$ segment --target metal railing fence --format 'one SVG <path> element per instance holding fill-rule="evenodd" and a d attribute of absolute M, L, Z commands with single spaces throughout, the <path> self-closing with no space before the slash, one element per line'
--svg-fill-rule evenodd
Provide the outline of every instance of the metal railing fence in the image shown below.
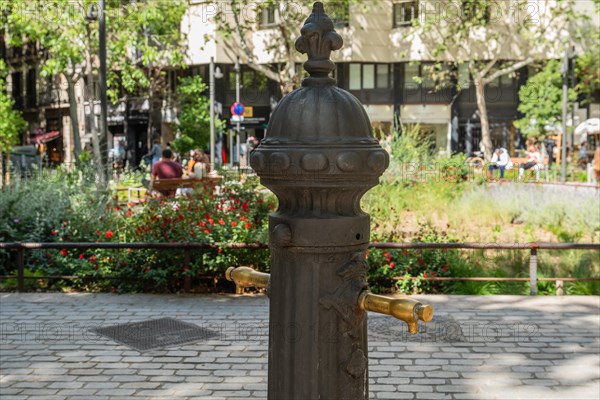
<path fill-rule="evenodd" d="M 529 250 L 529 277 L 411 277 L 417 279 L 428 281 L 529 281 L 530 295 L 537 295 L 537 281 L 556 281 L 557 295 L 562 295 L 563 282 L 600 282 L 600 278 L 546 277 L 538 277 L 538 250 L 593 250 L 600 251 L 600 244 L 590 243 L 564 243 L 542 242 L 516 243 L 482 243 L 478 242 L 462 243 L 433 243 L 411 242 L 404 243 L 384 242 L 371 242 L 369 248 L 394 250 L 405 249 L 447 250 L 451 249 L 506 250 Z M 15 260 L 17 269 L 17 275 L 1 275 L 0 279 L 17 279 L 17 290 L 21 292 L 25 290 L 25 279 L 89 279 L 89 276 L 39 276 L 29 277 L 25 276 L 25 251 L 48 249 L 77 249 L 81 250 L 96 249 L 141 249 L 170 250 L 184 250 L 184 260 L 189 263 L 191 250 L 244 249 L 254 250 L 267 249 L 269 245 L 262 243 L 144 243 L 140 242 L 132 243 L 98 242 L 94 243 L 80 242 L 50 242 L 46 243 L 30 242 L 0 242 L 0 250 L 7 250 L 16 252 Z M 406 279 L 403 277 L 393 277 L 394 280 Z"/>

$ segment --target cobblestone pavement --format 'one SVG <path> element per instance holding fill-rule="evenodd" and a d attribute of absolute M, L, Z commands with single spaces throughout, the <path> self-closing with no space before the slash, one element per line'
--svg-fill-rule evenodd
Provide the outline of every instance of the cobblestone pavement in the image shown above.
<path fill-rule="evenodd" d="M 268 300 L 262 296 L 122 295 L 100 294 L 9 294 L 0 294 L 0 361 L 0 396 L 3 400 L 29 399 L 205 399 L 266 398 L 267 362 Z M 370 399 L 598 399 L 600 392 L 600 297 L 422 296 L 424 301 L 434 305 L 437 315 L 424 334 L 409 336 L 403 324 L 385 316 L 371 315 L 369 320 L 370 342 Z M 217 331 L 219 336 L 204 341 L 157 350 L 140 352 L 89 332 L 90 328 L 160 318 L 171 317 Z"/>

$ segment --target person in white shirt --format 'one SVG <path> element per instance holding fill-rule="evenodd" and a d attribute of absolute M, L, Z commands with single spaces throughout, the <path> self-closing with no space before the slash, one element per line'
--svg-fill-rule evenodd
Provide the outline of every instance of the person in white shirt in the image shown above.
<path fill-rule="evenodd" d="M 500 179 L 503 179 L 504 177 L 505 170 L 511 169 L 513 165 L 507 150 L 504 148 L 497 148 L 493 154 L 492 158 L 491 163 L 488 168 L 489 172 L 490 179 L 493 175 L 493 171 L 497 169 L 500 170 Z"/>

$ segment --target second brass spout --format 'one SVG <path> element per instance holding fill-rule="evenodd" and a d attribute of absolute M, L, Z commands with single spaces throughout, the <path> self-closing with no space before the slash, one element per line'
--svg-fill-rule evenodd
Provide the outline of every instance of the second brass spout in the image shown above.
<path fill-rule="evenodd" d="M 375 312 L 383 314 L 390 315 L 407 323 L 409 333 L 414 334 L 418 333 L 418 321 L 430 322 L 433 317 L 433 307 L 429 305 L 425 305 L 411 298 L 393 298 L 374 294 L 368 291 L 363 291 L 359 297 L 359 305 L 362 310 Z"/>
<path fill-rule="evenodd" d="M 270 274 L 259 272 L 249 267 L 232 267 L 228 268 L 225 275 L 227 280 L 232 281 L 236 284 L 236 294 L 242 294 L 245 287 L 250 287 L 267 288 L 270 280 Z"/>

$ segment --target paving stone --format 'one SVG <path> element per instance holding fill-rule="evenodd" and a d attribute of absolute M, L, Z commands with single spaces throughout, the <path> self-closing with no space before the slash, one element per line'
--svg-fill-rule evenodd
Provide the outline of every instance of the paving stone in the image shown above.
<path fill-rule="evenodd" d="M 220 336 L 206 341 L 142 353 L 94 335 L 76 337 L 69 343 L 46 341 L 29 332 L 25 339 L 9 337 L 9 342 L 0 344 L 0 387 L 2 399 L 49 400 L 54 398 L 72 400 L 211 399 L 265 399 L 267 390 L 268 300 L 263 297 L 142 295 L 124 295 L 96 294 L 74 298 L 69 295 L 44 293 L 18 294 L 6 293 L 0 305 L 3 323 L 49 324 L 58 319 L 82 326 L 105 326 L 164 317 L 173 317 L 218 331 Z M 543 297 L 503 296 L 475 297 L 431 296 L 423 299 L 434 304 L 437 314 L 454 318 L 462 328 L 467 341 L 428 341 L 416 336 L 390 334 L 384 339 L 371 336 L 369 346 L 370 399 L 410 398 L 415 399 L 596 399 L 600 390 L 600 375 L 597 367 L 600 323 L 597 318 L 598 300 L 590 297 Z M 515 323 L 520 329 L 516 336 Z"/>

